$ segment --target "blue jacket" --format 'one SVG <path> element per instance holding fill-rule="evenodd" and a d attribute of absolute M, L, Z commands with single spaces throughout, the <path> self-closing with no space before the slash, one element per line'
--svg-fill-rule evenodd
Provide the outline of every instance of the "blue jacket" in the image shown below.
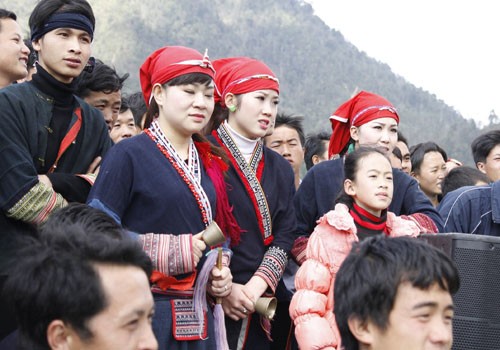
<path fill-rule="evenodd" d="M 495 236 L 500 236 L 500 180 L 488 185 L 479 187 L 473 186 L 465 186 L 449 193 L 445 196 L 438 207 L 438 209 L 444 220 L 445 228 L 446 232 L 472 233 L 477 234 Z"/>
<path fill-rule="evenodd" d="M 295 210 L 297 217 L 297 223 L 298 235 L 309 236 L 314 229 L 317 220 L 323 215 L 334 207 L 334 201 L 343 187 L 344 177 L 343 158 L 336 159 L 322 162 L 316 165 L 309 170 L 298 189 L 294 199 Z M 442 219 L 430 201 L 419 188 L 416 180 L 399 170 L 393 168 L 394 188 L 394 194 L 389 210 L 397 215 L 407 215 L 417 213 L 425 214 L 433 220 L 440 232 L 442 232 L 444 227 Z"/>

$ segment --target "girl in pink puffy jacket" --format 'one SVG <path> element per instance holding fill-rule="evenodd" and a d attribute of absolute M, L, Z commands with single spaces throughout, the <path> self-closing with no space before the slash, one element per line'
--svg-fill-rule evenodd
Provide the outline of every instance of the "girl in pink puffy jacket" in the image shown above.
<path fill-rule="evenodd" d="M 294 320 L 296 337 L 301 350 L 316 349 L 339 349 L 340 338 L 335 321 L 333 310 L 333 287 L 336 274 L 341 264 L 351 248 L 352 243 L 374 235 L 383 234 L 390 237 L 403 236 L 415 236 L 428 231 L 411 218 L 398 217 L 387 211 L 392 199 L 393 191 L 393 175 L 389 159 L 379 149 L 362 147 L 347 155 L 344 166 L 345 174 L 344 187 L 336 202 L 335 209 L 328 212 L 318 220 L 318 224 L 308 240 L 306 251 L 306 259 L 296 274 L 295 283 L 296 291 L 290 304 L 290 316 Z"/>

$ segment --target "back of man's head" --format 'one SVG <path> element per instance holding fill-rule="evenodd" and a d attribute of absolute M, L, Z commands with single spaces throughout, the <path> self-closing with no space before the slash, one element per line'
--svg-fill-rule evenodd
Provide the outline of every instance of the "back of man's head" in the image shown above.
<path fill-rule="evenodd" d="M 123 85 L 129 74 L 127 73 L 120 77 L 114 68 L 105 64 L 101 60 L 96 60 L 94 68 L 92 72 L 83 71 L 77 79 L 76 86 L 76 95 L 82 98 L 86 98 L 93 92 L 102 92 L 108 94 L 114 92 L 121 91 Z"/>
<path fill-rule="evenodd" d="M 365 322 L 371 322 L 382 330 L 386 329 L 391 311 L 394 305 L 399 286 L 404 283 L 408 283 L 413 287 L 423 290 L 428 290 L 434 285 L 438 285 L 440 289 L 453 294 L 459 289 L 459 277 L 457 269 L 453 263 L 443 252 L 420 240 L 407 237 L 389 238 L 382 236 L 376 236 L 353 246 L 352 250 L 342 264 L 337 274 L 334 289 L 334 308 L 335 316 L 345 350 L 356 350 L 360 347 L 358 341 L 351 331 L 348 322 L 352 317 Z"/>
<path fill-rule="evenodd" d="M 142 130 L 144 127 L 144 121 L 145 115 L 147 111 L 147 108 L 142 92 L 139 91 L 132 94 L 127 97 L 126 100 L 133 114 L 135 123 L 138 128 Z"/>
<path fill-rule="evenodd" d="M 304 158 L 307 171 L 311 168 L 316 164 L 312 157 L 316 156 L 319 160 L 323 160 L 320 156 L 327 152 L 328 144 L 332 133 L 324 132 L 320 132 L 318 133 L 312 134 L 307 137 L 304 146 Z M 326 157 L 328 156 L 326 153 Z"/>
<path fill-rule="evenodd" d="M 443 197 L 448 193 L 462 187 L 467 186 L 475 186 L 483 184 L 488 184 L 490 181 L 488 177 L 483 173 L 477 169 L 467 166 L 461 166 L 455 168 L 450 171 L 444 179 L 442 185 L 442 193 Z"/>
<path fill-rule="evenodd" d="M 20 253 L 18 261 L 7 281 L 6 287 L 12 297 L 19 324 L 19 336 L 20 349 L 50 349 L 47 338 L 47 329 L 53 320 L 62 320 L 76 332 L 82 340 L 91 339 L 93 335 L 88 326 L 88 321 L 107 307 L 108 302 L 97 267 L 102 266 L 130 266 L 140 268 L 148 278 L 152 270 L 151 261 L 138 244 L 121 233 L 118 226 L 113 227 L 113 221 L 106 221 L 100 216 L 105 214 L 91 208 L 81 215 L 76 214 L 75 208 L 70 208 L 67 219 L 62 221 L 53 219 L 45 225 L 38 239 L 33 238 L 26 241 L 26 248 Z M 59 215 L 60 220 L 64 217 L 64 212 Z M 93 218 L 99 223 L 94 225 Z"/>

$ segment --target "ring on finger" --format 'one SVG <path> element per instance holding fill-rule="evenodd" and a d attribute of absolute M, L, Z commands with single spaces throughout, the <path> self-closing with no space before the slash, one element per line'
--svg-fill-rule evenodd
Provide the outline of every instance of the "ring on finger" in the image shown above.
<path fill-rule="evenodd" d="M 226 284 L 224 287 L 224 291 L 227 291 L 228 290 L 228 286 Z"/>
<path fill-rule="evenodd" d="M 247 309 L 244 307 L 242 307 L 242 312 L 245 314 L 247 314 Z"/>

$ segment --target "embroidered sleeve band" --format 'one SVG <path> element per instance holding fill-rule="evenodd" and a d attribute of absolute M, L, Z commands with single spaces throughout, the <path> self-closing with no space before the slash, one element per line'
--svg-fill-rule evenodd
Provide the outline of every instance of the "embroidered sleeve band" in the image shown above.
<path fill-rule="evenodd" d="M 7 211 L 7 215 L 12 218 L 34 224 L 39 224 L 44 222 L 48 218 L 49 214 L 55 210 L 63 207 L 67 205 L 66 200 L 61 195 L 57 193 L 50 187 L 41 182 L 39 182 L 34 186 L 11 208 Z"/>
<path fill-rule="evenodd" d="M 151 259 L 153 264 L 153 269 L 157 270 L 162 273 L 168 276 L 173 276 L 193 272 L 195 268 L 193 262 L 191 244 L 191 234 L 186 234 L 178 235 L 149 233 L 140 235 L 139 236 L 143 249 Z"/>
<path fill-rule="evenodd" d="M 281 278 L 286 266 L 288 258 L 287 254 L 284 250 L 276 246 L 271 246 L 267 251 L 264 256 L 263 260 L 256 272 L 255 275 L 263 278 L 273 291 L 275 291 L 279 281 Z"/>

